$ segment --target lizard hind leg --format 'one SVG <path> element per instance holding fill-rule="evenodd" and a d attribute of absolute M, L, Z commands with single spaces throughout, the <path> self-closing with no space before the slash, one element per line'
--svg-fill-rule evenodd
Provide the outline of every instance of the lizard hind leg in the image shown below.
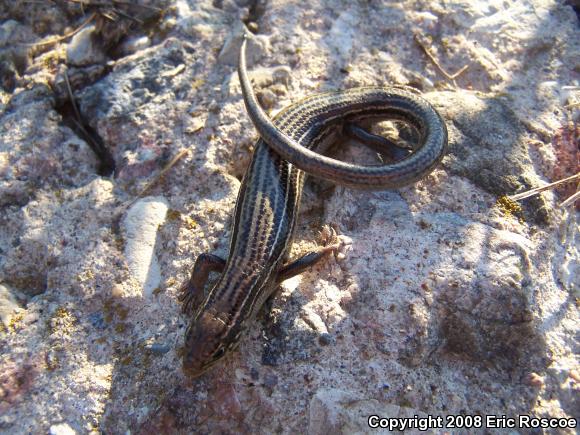
<path fill-rule="evenodd" d="M 320 233 L 322 245 L 317 248 L 282 266 L 278 273 L 276 281 L 279 283 L 285 280 L 293 277 L 301 273 L 315 264 L 332 252 L 336 253 L 341 246 L 341 242 L 335 229 L 328 225 L 324 225 Z"/>
<path fill-rule="evenodd" d="M 210 273 L 215 272 L 222 273 L 227 261 L 213 254 L 202 253 L 197 257 L 189 280 L 182 288 L 178 299 L 182 304 L 182 312 L 186 314 L 192 315 L 196 307 L 200 306 L 205 299 L 206 295 L 204 291 Z"/>
<path fill-rule="evenodd" d="M 407 148 L 402 147 L 396 143 L 384 137 L 371 133 L 366 130 L 351 123 L 346 123 L 343 128 L 344 133 L 348 136 L 359 141 L 362 144 L 378 153 L 383 162 L 396 162 L 407 157 L 411 154 L 411 150 Z"/>

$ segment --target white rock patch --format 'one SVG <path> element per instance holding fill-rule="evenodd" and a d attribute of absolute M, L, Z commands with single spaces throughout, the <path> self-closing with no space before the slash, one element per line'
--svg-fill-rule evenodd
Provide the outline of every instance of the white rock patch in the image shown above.
<path fill-rule="evenodd" d="M 165 221 L 168 205 L 164 197 L 148 197 L 138 201 L 129 209 L 123 222 L 123 228 L 126 236 L 125 255 L 131 272 L 140 284 L 145 297 L 150 297 L 154 289 L 159 285 L 161 278 L 160 268 L 154 251 L 158 227 Z"/>

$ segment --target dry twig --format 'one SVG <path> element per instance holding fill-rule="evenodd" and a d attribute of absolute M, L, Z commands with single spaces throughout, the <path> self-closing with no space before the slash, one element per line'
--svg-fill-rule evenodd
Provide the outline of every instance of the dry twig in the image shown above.
<path fill-rule="evenodd" d="M 449 73 L 444 69 L 431 52 L 429 48 L 422 42 L 420 37 L 417 33 L 414 36 L 415 43 L 416 42 L 426 55 L 436 67 L 448 80 L 453 81 L 459 76 L 467 70 L 469 65 L 464 65 L 461 69 L 456 72 L 452 74 Z"/>

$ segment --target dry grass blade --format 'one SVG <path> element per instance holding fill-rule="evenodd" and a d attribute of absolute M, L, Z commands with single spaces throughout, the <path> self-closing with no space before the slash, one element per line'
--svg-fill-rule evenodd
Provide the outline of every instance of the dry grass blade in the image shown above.
<path fill-rule="evenodd" d="M 81 25 L 74 30 L 64 35 L 45 41 L 34 43 L 26 43 L 21 45 L 29 46 L 38 47 L 55 44 L 63 41 L 73 36 L 85 27 L 95 18 L 96 14 L 94 11 Z"/>
<path fill-rule="evenodd" d="M 188 154 L 188 150 L 182 150 L 176 154 L 165 166 L 153 180 L 148 183 L 138 195 L 138 197 L 141 197 L 145 194 L 164 177 L 165 174 L 183 157 Z"/>
<path fill-rule="evenodd" d="M 557 186 L 580 178 L 580 172 L 576 174 L 549 184 L 514 195 L 508 196 L 509 200 L 515 201 L 523 199 L 537 194 L 543 191 L 551 189 Z M 568 198 L 559 205 L 559 207 L 564 207 L 573 203 L 580 197 L 579 192 L 575 193 L 575 194 Z"/>
<path fill-rule="evenodd" d="M 461 69 L 456 72 L 452 74 L 449 73 L 444 69 L 431 52 L 429 48 L 422 42 L 420 37 L 417 33 L 414 36 L 415 43 L 416 42 L 426 55 L 436 67 L 448 80 L 453 81 L 467 70 L 469 65 L 464 65 Z"/>
<path fill-rule="evenodd" d="M 580 199 L 580 191 L 577 191 L 577 192 L 565 200 L 560 204 L 559 203 L 559 207 L 564 208 L 570 205 L 575 203 L 576 200 Z"/>
<path fill-rule="evenodd" d="M 190 152 L 187 150 L 182 150 L 176 154 L 163 168 L 151 181 L 147 183 L 145 187 L 141 190 L 133 200 L 121 206 L 119 210 L 119 215 L 123 213 L 133 205 L 138 199 L 142 197 L 152 189 L 165 175 L 177 162 Z"/>
<path fill-rule="evenodd" d="M 75 114 L 76 120 L 80 124 L 82 124 L 82 119 L 76 103 L 68 75 L 68 72 L 65 70 L 63 75 L 65 80 L 67 91 L 71 105 Z"/>
<path fill-rule="evenodd" d="M 137 18 L 125 13 L 120 10 L 115 8 L 114 11 L 114 12 L 120 16 L 135 22 L 140 24 L 141 25 L 145 24 L 144 23 L 143 21 Z M 116 20 L 111 20 L 114 21 Z"/>
<path fill-rule="evenodd" d="M 103 1 L 83 0 L 65 0 L 69 2 L 78 4 L 82 7 L 90 6 L 101 7 L 113 8 L 117 5 L 132 7 L 140 8 L 149 10 L 161 13 L 160 12 L 164 11 L 162 9 L 154 6 L 144 5 L 133 2 L 120 0 Z"/>
<path fill-rule="evenodd" d="M 65 82 L 70 103 L 74 113 L 74 118 L 70 118 L 72 122 L 83 140 L 85 140 L 101 162 L 102 174 L 107 175 L 114 171 L 115 166 L 114 161 L 108 150 L 104 146 L 99 139 L 93 136 L 87 129 L 83 123 L 83 120 L 77 106 L 67 72 L 65 69 L 63 76 L 64 75 Z"/>

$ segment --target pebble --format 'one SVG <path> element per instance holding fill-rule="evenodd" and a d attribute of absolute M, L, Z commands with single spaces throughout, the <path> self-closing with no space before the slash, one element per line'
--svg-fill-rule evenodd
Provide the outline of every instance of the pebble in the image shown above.
<path fill-rule="evenodd" d="M 85 66 L 94 64 L 98 64 L 106 62 L 106 56 L 102 48 L 98 43 L 95 37 L 95 26 L 87 26 L 73 37 L 68 45 L 66 50 L 67 62 L 68 65 L 77 66 Z"/>
<path fill-rule="evenodd" d="M 536 373 L 532 372 L 526 376 L 525 381 L 527 385 L 540 388 L 544 386 L 545 382 L 543 377 Z"/>
<path fill-rule="evenodd" d="M 269 89 L 266 89 L 262 90 L 257 93 L 257 97 L 263 109 L 267 110 L 272 108 L 276 103 L 277 99 L 276 95 L 270 90 Z"/>
<path fill-rule="evenodd" d="M 332 337 L 332 335 L 328 333 L 322 333 L 319 337 L 319 343 L 324 346 L 332 344 L 334 341 L 334 337 Z"/>
<path fill-rule="evenodd" d="M 51 425 L 48 431 L 49 435 L 75 435 L 76 431 L 70 427 L 71 426 L 66 423 L 58 423 L 60 424 Z"/>
<path fill-rule="evenodd" d="M 146 346 L 146 349 L 150 351 L 151 353 L 159 355 L 162 355 L 166 353 L 171 349 L 168 345 L 161 343 L 153 343 L 151 344 Z"/>
<path fill-rule="evenodd" d="M 111 289 L 111 296 L 115 298 L 119 298 L 123 297 L 124 293 L 123 286 L 119 284 L 114 284 Z"/>
<path fill-rule="evenodd" d="M 251 34 L 241 26 L 236 26 L 230 35 L 226 40 L 218 56 L 218 61 L 222 64 L 233 65 L 237 65 L 241 43 L 244 32 L 249 35 L 247 46 L 247 62 L 252 64 L 262 57 L 269 43 L 267 38 L 263 35 L 256 36 Z"/>
<path fill-rule="evenodd" d="M 151 41 L 149 37 L 145 36 L 134 36 L 129 38 L 123 42 L 120 48 L 120 53 L 125 56 L 135 53 L 139 51 L 147 48 L 151 45 Z"/>

